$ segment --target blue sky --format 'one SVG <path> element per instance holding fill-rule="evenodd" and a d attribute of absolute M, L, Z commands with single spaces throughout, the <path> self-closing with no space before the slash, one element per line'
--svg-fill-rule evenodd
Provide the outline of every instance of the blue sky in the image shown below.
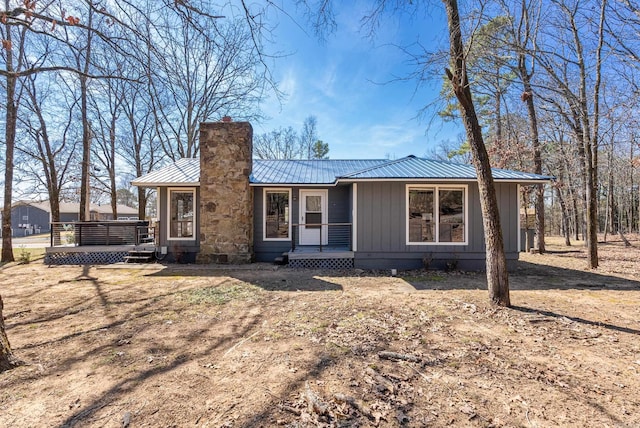
<path fill-rule="evenodd" d="M 433 111 L 421 119 L 417 118 L 421 109 L 436 98 L 442 82 L 439 78 L 418 88 L 415 80 L 397 81 L 397 77 L 405 77 L 414 70 L 409 57 L 397 46 L 407 46 L 419 39 L 420 43 L 432 50 L 446 46 L 446 21 L 443 9 L 434 7 L 428 16 L 385 16 L 373 40 L 365 37 L 359 22 L 367 7 L 358 2 L 341 5 L 335 2 L 338 9 L 336 32 L 327 36 L 324 42 L 316 37 L 304 17 L 293 15 L 295 21 L 280 15 L 278 27 L 273 34 L 275 43 L 270 49 L 291 54 L 275 61 L 273 71 L 287 97 L 280 104 L 272 95 L 262 106 L 263 112 L 269 119 L 254 126 L 254 132 L 260 134 L 277 128 L 290 126 L 299 131 L 306 116 L 315 115 L 318 120 L 318 136 L 330 146 L 329 156 L 334 159 L 355 158 L 398 158 L 409 154 L 424 155 L 443 140 L 456 140 L 463 129 L 460 123 L 441 125 L 437 119 L 429 126 Z"/>

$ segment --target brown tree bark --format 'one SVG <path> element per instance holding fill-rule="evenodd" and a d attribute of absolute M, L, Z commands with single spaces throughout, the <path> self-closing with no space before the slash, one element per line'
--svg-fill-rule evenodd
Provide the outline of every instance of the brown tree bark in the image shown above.
<path fill-rule="evenodd" d="M 13 166 L 16 134 L 17 118 L 17 104 L 15 99 L 17 79 L 15 75 L 13 74 L 14 70 L 12 44 L 12 30 L 10 24 L 5 24 L 6 32 L 6 41 L 9 48 L 5 50 L 5 61 L 7 74 L 6 81 L 6 96 L 5 145 L 5 167 L 4 184 L 5 182 L 2 216 L 2 250 L 0 260 L 3 262 L 10 262 L 14 261 L 12 242 L 11 225 L 11 213 L 14 164 Z M 10 10 L 10 4 L 9 0 L 5 0 L 4 4 L 5 10 Z"/>
<path fill-rule="evenodd" d="M 80 204 L 79 221 L 90 221 L 90 173 L 91 163 L 90 159 L 91 151 L 91 129 L 88 117 L 88 76 L 90 69 L 92 50 L 92 32 L 88 32 L 83 64 L 80 60 L 80 54 L 78 54 L 78 69 L 82 70 L 83 74 L 79 76 L 80 86 L 81 107 L 82 133 L 82 154 L 81 177 Z M 93 8 L 91 7 L 88 14 L 88 27 L 91 28 L 93 21 Z"/>
<path fill-rule="evenodd" d="M 1 295 L 0 298 L 0 372 L 19 366 L 21 362 L 15 358 L 11 350 L 10 344 L 6 334 L 5 329 L 3 314 L 3 303 Z"/>
<path fill-rule="evenodd" d="M 488 156 L 479 123 L 473 103 L 466 70 L 464 47 L 460 26 L 460 21 L 457 0 L 443 0 L 447 15 L 450 44 L 450 57 L 452 69 L 445 69 L 458 102 L 461 114 L 472 153 L 473 161 L 477 176 L 483 221 L 486 250 L 486 267 L 487 281 L 490 299 L 492 303 L 501 306 L 510 306 L 510 302 L 508 276 L 500 218 L 492 173 Z"/>

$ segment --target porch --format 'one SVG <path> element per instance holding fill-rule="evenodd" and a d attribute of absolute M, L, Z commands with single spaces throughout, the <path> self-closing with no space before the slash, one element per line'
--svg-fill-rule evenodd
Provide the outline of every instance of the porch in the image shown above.
<path fill-rule="evenodd" d="M 354 253 L 352 249 L 352 223 L 318 223 L 316 224 L 292 224 L 292 234 L 291 249 L 287 254 L 289 267 L 300 268 L 343 269 L 353 269 Z M 316 241 L 314 245 L 300 245 L 300 230 L 307 235 L 304 243 Z M 317 235 L 313 236 L 314 230 Z"/>
<path fill-rule="evenodd" d="M 91 221 L 87 222 L 51 222 L 50 239 L 50 246 L 45 249 L 44 263 L 51 265 L 80 264 L 112 264 L 126 261 L 132 252 L 145 252 L 153 254 L 156 250 L 154 227 L 149 226 L 149 222 L 143 221 Z"/>

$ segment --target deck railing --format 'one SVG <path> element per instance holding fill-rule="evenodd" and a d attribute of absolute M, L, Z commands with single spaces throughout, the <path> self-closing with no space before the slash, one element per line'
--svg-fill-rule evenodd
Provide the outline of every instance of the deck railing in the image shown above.
<path fill-rule="evenodd" d="M 321 253 L 324 247 L 341 248 L 352 250 L 352 223 L 319 223 L 317 224 L 292 224 L 292 238 L 291 242 L 292 248 L 291 250 L 295 252 L 296 246 L 310 245 L 318 248 Z M 314 242 L 308 243 L 300 243 L 300 233 L 301 229 L 306 234 L 319 237 Z M 323 242 L 325 236 L 327 242 Z"/>
<path fill-rule="evenodd" d="M 146 243 L 154 244 L 155 240 L 155 229 L 149 225 L 148 221 L 99 221 L 77 222 L 51 222 L 50 243 L 51 247 L 68 246 L 104 246 L 127 245 L 138 245 Z"/>

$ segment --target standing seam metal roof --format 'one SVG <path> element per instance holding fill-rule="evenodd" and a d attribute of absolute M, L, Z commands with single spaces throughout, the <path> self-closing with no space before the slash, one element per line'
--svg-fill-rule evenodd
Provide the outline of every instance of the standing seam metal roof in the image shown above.
<path fill-rule="evenodd" d="M 331 185 L 339 181 L 394 179 L 407 179 L 473 180 L 477 178 L 475 168 L 471 165 L 426 159 L 413 156 L 409 156 L 395 160 L 378 159 L 362 160 L 334 160 L 330 159 L 314 160 L 268 160 L 254 159 L 250 183 L 256 185 Z M 184 158 L 164 168 L 133 180 L 131 184 L 141 186 L 176 185 L 199 185 L 200 167 L 198 158 Z M 493 168 L 492 172 L 495 180 L 528 181 L 549 181 L 552 177 L 522 172 Z"/>
<path fill-rule="evenodd" d="M 172 185 L 192 185 L 199 184 L 200 172 L 200 162 L 199 158 L 182 158 L 170 165 L 137 178 L 132 181 L 132 185 L 141 186 Z"/>

